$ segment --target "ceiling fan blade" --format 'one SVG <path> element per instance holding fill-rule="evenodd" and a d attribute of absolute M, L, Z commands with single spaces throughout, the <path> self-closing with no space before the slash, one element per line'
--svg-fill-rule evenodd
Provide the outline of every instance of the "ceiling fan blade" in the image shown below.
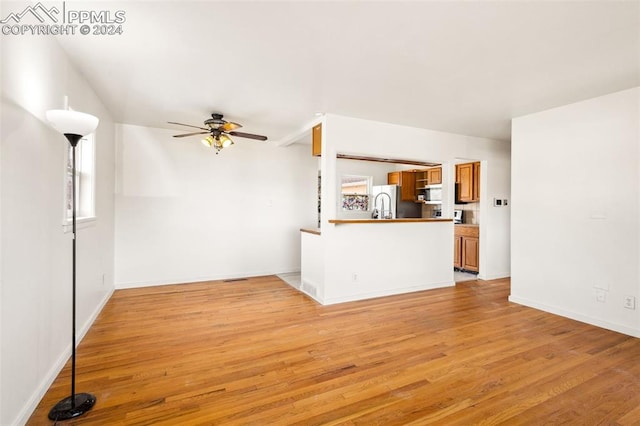
<path fill-rule="evenodd" d="M 184 134 L 174 135 L 172 136 L 177 138 L 190 136 L 203 134 L 207 134 L 210 132 L 208 131 L 204 131 L 202 132 L 197 132 Z"/>
<path fill-rule="evenodd" d="M 202 127 L 186 124 L 174 122 L 168 122 L 168 124 L 172 124 L 184 126 L 189 127 L 191 127 L 203 130 L 209 130 L 209 129 Z"/>
<path fill-rule="evenodd" d="M 220 127 L 221 129 L 226 132 L 230 131 L 243 127 L 243 126 L 238 123 L 232 122 L 226 122 L 221 126 Z"/>
<path fill-rule="evenodd" d="M 240 132 L 231 131 L 226 133 L 230 134 L 229 135 L 258 140 L 264 141 L 268 140 L 266 136 L 259 135 L 246 133 Z"/>

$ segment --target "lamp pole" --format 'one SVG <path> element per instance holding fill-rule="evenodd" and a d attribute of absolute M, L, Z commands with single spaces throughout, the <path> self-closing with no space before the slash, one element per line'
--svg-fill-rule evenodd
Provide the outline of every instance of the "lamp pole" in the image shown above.
<path fill-rule="evenodd" d="M 47 111 L 47 117 L 57 129 L 61 131 L 70 143 L 72 151 L 71 159 L 72 165 L 72 284 L 72 331 L 71 364 L 71 394 L 57 403 L 50 411 L 48 415 L 49 419 L 54 421 L 70 419 L 83 415 L 94 406 L 96 399 L 94 395 L 87 393 L 76 393 L 75 387 L 76 375 L 76 147 L 83 136 L 91 132 L 97 127 L 98 119 L 90 115 L 73 111 L 59 110 Z M 79 130 L 67 130 L 75 127 Z"/>

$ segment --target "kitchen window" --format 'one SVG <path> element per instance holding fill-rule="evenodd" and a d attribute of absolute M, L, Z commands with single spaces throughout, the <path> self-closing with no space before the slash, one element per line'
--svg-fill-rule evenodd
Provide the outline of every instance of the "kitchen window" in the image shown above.
<path fill-rule="evenodd" d="M 371 191 L 372 177 L 368 176 L 358 176 L 349 175 L 341 177 L 341 207 L 343 211 L 369 211 L 369 195 Z"/>

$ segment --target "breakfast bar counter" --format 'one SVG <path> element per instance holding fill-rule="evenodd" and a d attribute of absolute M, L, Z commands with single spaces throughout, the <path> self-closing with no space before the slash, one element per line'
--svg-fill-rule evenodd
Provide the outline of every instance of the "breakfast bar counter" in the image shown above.
<path fill-rule="evenodd" d="M 452 219 L 432 218 L 399 218 L 397 219 L 330 219 L 328 222 L 332 224 L 365 224 L 373 223 L 378 224 L 401 223 L 409 223 L 432 222 L 452 222 Z"/>
<path fill-rule="evenodd" d="M 300 231 L 304 233 L 307 233 L 317 235 L 321 235 L 321 231 L 320 228 L 300 228 Z"/>

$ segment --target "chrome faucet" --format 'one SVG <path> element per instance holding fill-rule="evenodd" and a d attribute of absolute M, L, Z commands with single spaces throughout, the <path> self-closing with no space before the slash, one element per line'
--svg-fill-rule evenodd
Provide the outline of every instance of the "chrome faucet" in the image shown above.
<path fill-rule="evenodd" d="M 372 213 L 372 218 L 377 219 L 392 219 L 391 202 L 392 202 L 391 198 L 389 194 L 385 192 L 381 192 L 377 194 L 374 200 L 374 209 Z M 378 197 L 382 196 L 380 195 L 385 195 L 389 200 L 389 208 L 388 213 L 385 217 L 385 210 L 386 212 L 384 198 L 381 201 L 381 210 L 379 213 L 377 208 L 376 208 Z"/>

